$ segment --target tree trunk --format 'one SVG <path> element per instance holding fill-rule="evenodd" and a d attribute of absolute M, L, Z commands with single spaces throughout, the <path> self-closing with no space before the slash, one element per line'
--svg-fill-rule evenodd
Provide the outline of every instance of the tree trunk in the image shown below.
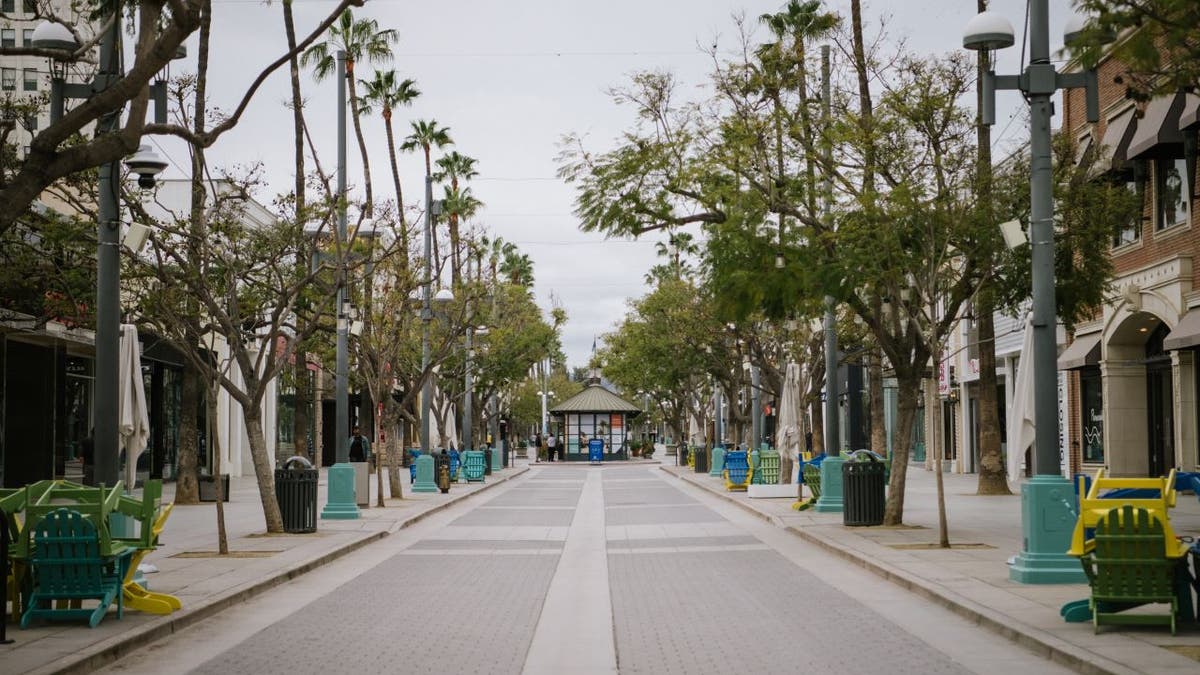
<path fill-rule="evenodd" d="M 223 504 L 225 498 L 220 464 L 221 452 L 219 437 L 216 433 L 216 423 L 218 412 L 217 404 L 220 387 L 218 381 L 213 381 L 206 388 L 206 414 L 208 434 L 212 448 L 214 489 L 218 536 L 218 555 L 228 555 L 229 551 Z"/>
<path fill-rule="evenodd" d="M 404 499 L 400 474 L 402 467 L 403 440 L 393 433 L 388 437 L 387 446 L 387 455 L 390 495 L 394 499 Z M 400 426 L 393 423 L 393 429 Z"/>
<path fill-rule="evenodd" d="M 195 368 L 185 361 L 181 386 L 181 411 L 178 462 L 174 504 L 199 504 L 199 497 L 197 467 L 197 457 L 199 437 L 198 430 L 198 408 L 200 403 L 199 378 Z"/>
<path fill-rule="evenodd" d="M 399 175 L 394 142 L 394 133 L 392 123 L 392 112 L 390 108 L 385 108 L 383 115 L 385 124 L 388 152 L 396 196 L 397 204 L 397 213 L 400 229 L 400 260 L 403 271 L 407 271 L 409 264 L 409 232 L 406 220 L 401 180 Z"/>
<path fill-rule="evenodd" d="M 823 411 L 821 409 L 821 401 L 817 399 L 811 404 L 810 411 L 811 409 L 810 417 L 812 421 L 812 451 L 814 455 L 821 454 L 825 452 Z"/>
<path fill-rule="evenodd" d="M 289 68 L 294 131 L 295 207 L 297 226 L 302 226 L 306 219 L 306 180 L 305 170 L 303 102 L 300 82 L 298 57 L 294 55 L 290 58 Z M 308 441 L 311 399 L 308 384 L 307 358 L 305 350 L 297 346 L 293 374 L 295 384 L 293 434 L 296 455 L 311 457 Z M 293 10 L 293 0 L 283 0 L 283 15 L 289 51 L 294 50 L 296 43 L 296 37 Z M 297 271 L 302 274 L 307 273 L 308 260 L 296 260 Z"/>
<path fill-rule="evenodd" d="M 887 456 L 887 444 L 883 379 L 882 352 L 877 345 L 870 350 L 868 371 L 870 404 L 869 408 L 871 432 L 871 450 L 881 456 Z"/>
<path fill-rule="evenodd" d="M 977 495 L 1002 495 L 1011 494 L 1007 481 L 1006 472 L 1002 454 L 999 414 L 1000 405 L 996 367 L 994 322 L 991 303 L 984 301 L 977 305 L 980 372 L 978 403 L 979 444 L 980 460 Z M 981 294 L 981 299 L 987 294 Z"/>
<path fill-rule="evenodd" d="M 268 534 L 283 533 L 282 517 L 275 494 L 273 467 L 267 452 L 262 426 L 261 408 L 258 406 L 242 407 L 244 424 L 249 440 L 252 461 L 256 476 L 259 494 Z"/>
<path fill-rule="evenodd" d="M 1000 406 L 996 368 L 994 311 L 991 293 L 984 291 L 980 295 L 974 312 L 977 318 L 980 370 L 978 404 L 979 444 L 980 460 L 977 495 L 1010 494 L 1002 455 L 999 415 Z M 977 146 L 979 183 L 977 200 L 985 216 L 985 222 L 990 222 L 991 208 L 991 140 L 990 127 L 982 123 L 982 117 L 977 117 Z M 980 76 L 990 68 L 986 49 L 978 52 L 977 72 Z M 986 11 L 988 4 L 986 0 L 977 0 L 978 12 Z M 976 96 L 980 111 L 983 93 L 980 88 Z"/>
<path fill-rule="evenodd" d="M 351 115 L 356 137 L 359 147 L 364 170 L 365 205 L 363 211 L 363 215 L 369 217 L 373 215 L 373 192 L 368 153 L 361 127 L 356 82 L 354 78 L 354 62 L 349 59 L 346 63 L 348 89 L 351 107 Z"/>
<path fill-rule="evenodd" d="M 289 64 L 294 131 L 295 199 L 297 220 L 302 222 L 305 205 L 305 176 L 303 103 L 300 85 L 298 57 L 293 54 Z M 289 51 L 294 51 L 296 44 L 296 36 L 292 5 L 295 0 L 284 0 L 282 4 L 286 35 Z"/>
<path fill-rule="evenodd" d="M 917 391 L 920 384 L 920 377 L 899 377 L 898 389 L 901 393 L 898 403 L 898 423 L 895 431 L 893 451 L 891 458 L 891 471 L 884 517 L 884 526 L 896 526 L 903 524 L 903 517 L 906 475 L 910 454 L 913 430 L 919 401 L 915 395 L 903 393 Z"/>

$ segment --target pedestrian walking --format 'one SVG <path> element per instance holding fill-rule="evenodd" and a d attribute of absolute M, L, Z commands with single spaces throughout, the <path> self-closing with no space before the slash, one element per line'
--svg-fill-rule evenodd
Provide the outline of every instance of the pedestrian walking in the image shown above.
<path fill-rule="evenodd" d="M 352 435 L 350 438 L 349 461 L 354 462 L 363 462 L 368 461 L 371 455 L 370 450 L 370 443 L 368 439 L 360 433 L 360 426 L 353 426 Z"/>

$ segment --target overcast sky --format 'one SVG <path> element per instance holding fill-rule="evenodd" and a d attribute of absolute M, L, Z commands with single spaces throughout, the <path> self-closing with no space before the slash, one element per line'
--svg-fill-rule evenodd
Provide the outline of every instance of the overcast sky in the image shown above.
<path fill-rule="evenodd" d="M 356 12 L 400 33 L 392 66 L 401 76 L 415 79 L 422 94 L 411 109 L 396 113 L 397 136 L 404 136 L 410 119 L 431 118 L 448 127 L 459 152 L 477 158 L 480 175 L 471 188 L 486 205 L 476 220 L 495 235 L 515 243 L 535 260 L 536 300 L 545 309 L 557 300 L 569 315 L 562 342 L 570 365 L 585 365 L 594 338 L 611 329 L 625 312 L 626 300 L 645 293 L 644 274 L 655 262 L 655 235 L 635 242 L 612 240 L 580 232 L 573 214 L 573 189 L 555 178 L 560 139 L 569 132 L 586 134 L 590 150 L 606 150 L 631 122 L 630 110 L 613 105 L 604 91 L 640 69 L 671 69 L 686 88 L 704 85 L 710 62 L 698 45 L 734 45 L 733 13 L 743 12 L 750 17 L 780 10 L 785 0 L 442 0 L 438 2 L 371 0 Z M 231 110 L 259 69 L 286 51 L 280 4 L 254 0 L 215 0 L 209 101 L 222 109 Z M 292 143 L 287 71 L 284 67 L 268 80 L 238 127 L 223 138 L 210 154 L 210 163 L 226 166 L 262 162 L 271 188 L 262 201 L 290 189 L 293 179 Z M 932 54 L 960 49 L 962 28 L 975 12 L 976 0 L 876 0 L 863 3 L 869 34 L 885 26 L 889 41 L 904 40 L 911 51 Z M 335 161 L 336 84 L 332 78 L 317 85 L 305 74 L 306 116 L 327 167 Z M 377 199 L 393 196 L 382 121 L 377 117 L 364 120 Z M 1018 95 L 1000 93 L 995 143 L 1005 148 L 1028 136 Z M 298 33 L 305 36 L 335 3 L 325 0 L 294 0 Z M 417 154 L 398 158 L 407 201 L 421 197 L 424 164 Z M 187 156 L 181 146 L 161 139 L 158 146 L 173 162 L 167 176 L 182 176 Z M 1069 0 L 1051 0 L 1051 45 L 1058 47 Z M 991 4 L 1020 30 L 1025 3 L 1019 0 L 997 0 Z M 361 185 L 361 164 L 351 135 L 348 178 L 352 185 Z M 998 73 L 1017 72 L 1020 37 L 1017 47 L 1002 53 Z M 849 18 L 849 0 L 829 0 L 827 6 Z M 369 78 L 370 67 L 359 66 L 359 79 Z"/>

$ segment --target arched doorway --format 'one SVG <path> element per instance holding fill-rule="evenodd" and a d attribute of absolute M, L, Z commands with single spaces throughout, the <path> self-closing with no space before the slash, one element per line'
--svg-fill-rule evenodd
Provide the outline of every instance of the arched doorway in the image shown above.
<path fill-rule="evenodd" d="M 1160 476 L 1174 466 L 1175 404 L 1173 390 L 1173 353 L 1163 350 L 1163 341 L 1171 329 L 1161 317 L 1147 311 L 1132 311 L 1108 332 L 1101 367 L 1105 428 L 1106 462 L 1111 473 L 1118 476 Z"/>

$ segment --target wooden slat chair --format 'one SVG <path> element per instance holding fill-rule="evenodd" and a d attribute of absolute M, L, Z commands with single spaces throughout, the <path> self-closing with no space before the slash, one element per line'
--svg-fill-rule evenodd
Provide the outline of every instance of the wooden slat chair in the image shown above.
<path fill-rule="evenodd" d="M 1125 505 L 1111 510 L 1096 523 L 1094 549 L 1081 559 L 1092 589 L 1091 606 L 1095 631 L 1102 625 L 1169 625 L 1173 636 L 1176 630 L 1177 599 L 1175 585 L 1175 569 L 1179 561 L 1168 557 L 1162 520 L 1149 510 Z M 1169 606 L 1169 614 L 1128 614 L 1122 610 L 1150 603 L 1163 603 Z"/>
<path fill-rule="evenodd" d="M 33 527 L 34 554 L 32 560 L 34 584 L 28 607 L 21 619 L 21 627 L 26 628 L 33 619 L 65 620 L 87 618 L 90 627 L 98 626 L 115 598 L 118 618 L 123 618 L 122 582 L 133 550 L 123 549 L 110 556 L 102 556 L 98 531 L 94 524 L 77 511 L 61 507 L 49 513 Z M 99 601 L 96 608 L 72 608 L 56 609 L 51 606 L 53 600 L 80 600 L 95 599 Z"/>

